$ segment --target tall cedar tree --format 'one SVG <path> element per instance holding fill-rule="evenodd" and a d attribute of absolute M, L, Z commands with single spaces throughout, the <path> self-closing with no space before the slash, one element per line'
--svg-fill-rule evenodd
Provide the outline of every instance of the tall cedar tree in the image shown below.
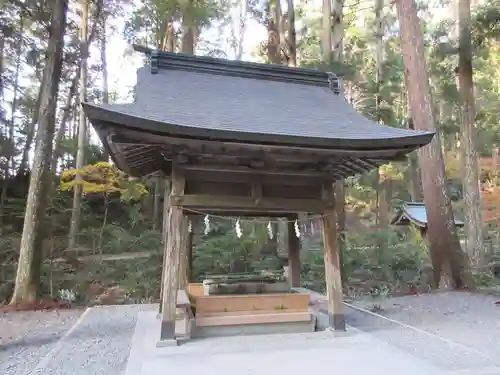
<path fill-rule="evenodd" d="M 52 156 L 53 139 L 55 130 L 55 117 L 63 59 L 64 38 L 67 20 L 68 0 L 54 0 L 52 9 L 49 38 L 45 65 L 42 82 L 40 89 L 40 104 L 38 112 L 38 129 L 33 166 L 30 178 L 30 183 L 26 207 L 14 293 L 11 299 L 11 304 L 32 303 L 39 297 L 41 261 L 42 253 L 39 239 L 40 226 L 46 210 L 46 197 L 50 184 L 50 167 Z"/>
<path fill-rule="evenodd" d="M 439 133 L 436 133 L 431 143 L 418 151 L 421 169 L 424 198 L 428 221 L 428 228 L 427 232 L 433 269 L 433 280 L 434 287 L 439 287 L 441 281 L 444 281 L 443 286 L 452 286 L 456 288 L 466 287 L 465 274 L 465 261 L 456 231 L 451 203 L 447 189 L 447 181 L 444 162 Z M 424 53 L 423 37 L 416 8 L 413 0 L 397 0 L 396 4 L 400 28 L 400 34 L 405 72 L 407 76 L 408 92 L 414 123 L 415 129 L 423 131 L 436 131 L 436 123 L 430 89 L 428 72 L 426 68 Z M 444 272 L 447 277 L 442 280 L 441 273 Z"/>

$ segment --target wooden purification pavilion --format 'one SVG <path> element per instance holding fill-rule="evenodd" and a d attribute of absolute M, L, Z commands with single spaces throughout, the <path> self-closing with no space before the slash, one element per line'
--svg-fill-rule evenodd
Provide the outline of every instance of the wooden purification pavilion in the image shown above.
<path fill-rule="evenodd" d="M 235 217 L 249 216 L 295 218 L 300 213 L 322 215 L 324 238 L 324 255 L 330 325 L 335 330 L 345 330 L 338 248 L 336 242 L 335 204 L 332 185 L 337 180 L 368 171 L 390 161 L 405 160 L 408 153 L 429 143 L 433 136 L 432 132 L 418 132 L 380 125 L 360 115 L 341 95 L 341 80 L 335 74 L 306 69 L 177 54 L 135 47 L 149 56 L 149 65 L 138 70 L 135 102 L 128 104 L 81 104 L 117 167 L 133 176 L 143 176 L 160 170 L 170 182 L 170 196 L 166 203 L 165 223 L 168 236 L 165 246 L 161 320 L 161 340 L 175 339 L 176 307 L 179 307 L 178 290 L 185 287 L 188 248 L 186 250 L 187 224 L 186 215 L 198 212 Z M 297 238 L 293 234 L 289 236 L 290 265 L 293 285 L 299 285 L 300 267 Z"/>

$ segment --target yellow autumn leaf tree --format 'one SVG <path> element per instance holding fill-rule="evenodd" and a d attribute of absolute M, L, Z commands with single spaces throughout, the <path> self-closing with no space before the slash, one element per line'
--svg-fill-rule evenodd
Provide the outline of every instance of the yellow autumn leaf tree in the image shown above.
<path fill-rule="evenodd" d="M 76 185 L 81 184 L 82 188 L 84 194 L 102 193 L 106 196 L 113 193 L 119 193 L 122 201 L 138 200 L 149 193 L 145 185 L 136 180 L 129 180 L 126 174 L 118 169 L 110 163 L 106 162 L 97 162 L 97 163 L 84 166 L 82 169 L 72 169 L 63 171 L 60 177 L 60 183 L 59 187 L 60 191 L 72 191 Z M 81 180 L 76 179 L 77 174 L 82 176 Z"/>
<path fill-rule="evenodd" d="M 87 165 L 80 169 L 72 169 L 62 172 L 60 179 L 59 191 L 72 191 L 78 184 L 82 184 L 82 190 L 84 195 L 95 194 L 101 194 L 104 199 L 105 210 L 102 224 L 100 229 L 98 246 L 102 255 L 102 247 L 104 231 L 108 217 L 109 199 L 112 194 L 119 194 L 121 201 L 129 201 L 138 200 L 148 193 L 146 186 L 137 180 L 130 179 L 127 175 L 108 162 L 98 162 L 94 164 Z M 81 176 L 81 179 L 76 179 L 77 174 Z"/>

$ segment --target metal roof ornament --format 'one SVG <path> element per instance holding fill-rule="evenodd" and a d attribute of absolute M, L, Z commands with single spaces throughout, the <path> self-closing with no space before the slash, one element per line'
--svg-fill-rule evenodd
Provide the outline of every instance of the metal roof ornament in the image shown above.
<path fill-rule="evenodd" d="M 329 87 L 331 91 L 337 95 L 340 95 L 341 91 L 341 80 L 336 74 L 329 72 L 328 75 Z"/>
<path fill-rule="evenodd" d="M 159 65 L 159 52 L 156 50 L 152 50 L 150 56 L 150 70 L 151 74 L 156 74 L 158 73 Z"/>

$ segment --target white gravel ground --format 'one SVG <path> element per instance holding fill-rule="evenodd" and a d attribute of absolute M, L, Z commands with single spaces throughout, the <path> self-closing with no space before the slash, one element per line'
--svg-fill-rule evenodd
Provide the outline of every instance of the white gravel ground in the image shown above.
<path fill-rule="evenodd" d="M 434 365 L 450 371 L 462 371 L 466 369 L 478 369 L 500 365 L 500 306 L 493 304 L 499 299 L 491 296 L 461 292 L 442 292 L 433 294 L 390 298 L 376 303 L 381 305 L 382 310 L 375 313 L 369 311 L 375 304 L 373 300 L 352 302 L 346 306 L 346 320 L 348 325 L 357 328 L 429 362 Z M 313 307 L 325 311 L 327 306 L 324 296 L 313 293 Z"/>
<path fill-rule="evenodd" d="M 11 313 L 0 313 L 0 374 L 5 375 L 25 375 L 29 374 L 39 361 L 53 349 L 64 334 L 77 320 L 84 310 L 60 310 L 56 311 L 19 312 Z"/>
<path fill-rule="evenodd" d="M 92 375 L 96 374 L 117 375 L 123 374 L 130 351 L 131 340 L 137 319 L 138 311 L 157 308 L 151 305 L 128 305 L 124 306 L 95 307 L 89 309 L 85 314 L 84 318 L 69 335 L 64 338 L 62 344 L 45 362 L 38 366 L 32 374 L 37 375 L 47 374 L 54 375 Z"/>
<path fill-rule="evenodd" d="M 19 312 L 0 315 L 0 375 L 91 375 L 95 374 L 122 375 L 129 355 L 131 340 L 139 311 L 158 308 L 152 305 L 132 305 L 128 306 L 112 306 L 91 308 L 86 311 L 68 310 L 56 312 Z"/>
<path fill-rule="evenodd" d="M 448 292 L 437 294 L 391 298 L 382 302 L 380 316 L 358 310 L 372 307 L 374 302 L 358 302 L 347 309 L 347 323 L 384 341 L 448 371 L 478 370 L 493 366 L 500 366 L 500 306 L 494 304 L 496 298 L 483 295 L 459 292 Z M 83 317 L 71 330 L 82 311 L 13 313 L 0 316 L 0 375 L 91 375 L 95 374 L 122 375 L 126 366 L 133 334 L 139 311 L 157 309 L 154 305 L 94 307 L 85 312 Z"/>
<path fill-rule="evenodd" d="M 486 356 L 500 362 L 500 305 L 495 304 L 499 299 L 498 297 L 464 292 L 442 292 L 440 293 L 392 298 L 381 303 L 382 310 L 378 313 L 386 317 L 423 330 L 443 338 L 460 344 L 466 347 L 472 348 Z M 360 303 L 354 304 L 363 307 L 369 307 L 370 303 Z"/>

